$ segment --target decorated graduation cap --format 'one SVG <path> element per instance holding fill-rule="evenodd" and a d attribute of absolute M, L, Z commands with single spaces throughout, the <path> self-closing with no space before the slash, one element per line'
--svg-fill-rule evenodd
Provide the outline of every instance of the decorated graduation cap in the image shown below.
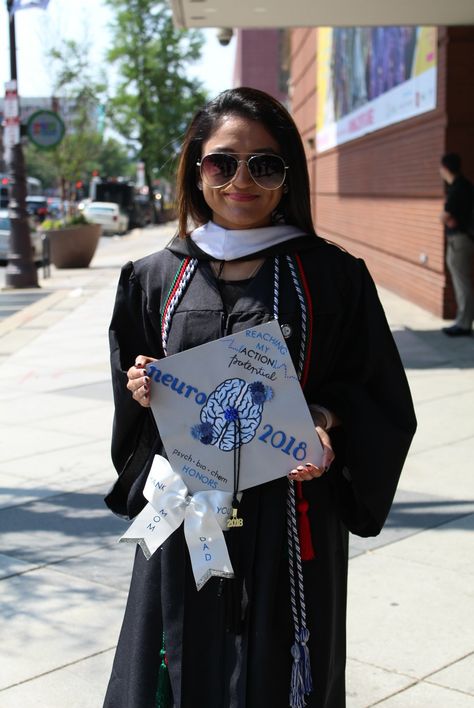
<path fill-rule="evenodd" d="M 144 488 L 144 495 L 149 503 L 120 540 L 139 543 L 148 559 L 183 521 L 186 539 L 190 550 L 197 587 L 201 587 L 212 574 L 231 578 L 233 573 L 221 531 L 244 524 L 238 513 L 240 491 L 285 476 L 296 466 L 308 461 L 319 464 L 322 458 L 322 448 L 278 323 L 273 321 L 168 357 L 147 366 L 151 382 L 151 405 L 168 459 L 157 455 Z"/>
<path fill-rule="evenodd" d="M 203 490 L 240 491 L 288 474 L 290 470 L 306 461 L 318 464 L 322 457 L 322 449 L 285 342 L 277 321 L 267 323 L 171 356 L 149 365 L 148 372 L 151 379 L 151 406 L 171 466 L 183 479 L 190 492 Z M 234 458 L 240 454 L 240 470 L 237 490 L 234 477 Z"/>

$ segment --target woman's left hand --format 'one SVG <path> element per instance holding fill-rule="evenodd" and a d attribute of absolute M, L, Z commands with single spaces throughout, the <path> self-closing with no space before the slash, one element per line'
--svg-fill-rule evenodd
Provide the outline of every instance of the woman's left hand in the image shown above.
<path fill-rule="evenodd" d="M 321 477 L 327 470 L 335 457 L 330 438 L 327 432 L 321 426 L 316 426 L 316 432 L 317 432 L 323 447 L 323 456 L 320 468 L 312 463 L 306 463 L 305 465 L 301 465 L 291 471 L 288 476 L 292 481 L 309 481 L 315 478 Z"/>

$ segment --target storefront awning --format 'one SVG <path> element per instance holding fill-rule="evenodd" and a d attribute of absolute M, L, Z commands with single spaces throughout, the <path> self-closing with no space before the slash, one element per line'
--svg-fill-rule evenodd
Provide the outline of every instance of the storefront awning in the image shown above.
<path fill-rule="evenodd" d="M 391 25 L 474 25 L 474 0 L 298 0 L 294 3 L 289 0 L 239 0 L 232 2 L 228 0 L 170 0 L 175 23 L 180 28 L 218 27 L 236 27 L 258 28 L 273 27 Z"/>

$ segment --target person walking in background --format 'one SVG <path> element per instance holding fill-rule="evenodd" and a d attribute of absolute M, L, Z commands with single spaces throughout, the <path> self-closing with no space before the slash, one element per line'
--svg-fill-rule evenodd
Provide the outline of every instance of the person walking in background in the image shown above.
<path fill-rule="evenodd" d="M 470 336 L 474 317 L 474 290 L 472 282 L 472 264 L 474 256 L 474 237 L 469 232 L 473 211 L 474 193 L 473 186 L 467 178 L 461 172 L 461 157 L 455 153 L 447 153 L 441 157 L 440 173 L 447 186 L 447 196 L 441 220 L 444 225 L 447 243 L 446 252 L 446 262 L 452 280 L 457 307 L 456 319 L 454 325 L 441 329 L 445 334 L 452 337 L 463 336 Z"/>

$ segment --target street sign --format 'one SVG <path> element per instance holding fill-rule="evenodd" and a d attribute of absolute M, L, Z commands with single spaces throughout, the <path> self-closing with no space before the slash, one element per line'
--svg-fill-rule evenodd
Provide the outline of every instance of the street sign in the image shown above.
<path fill-rule="evenodd" d="M 3 129 L 4 127 L 3 139 L 5 154 L 5 160 L 8 164 L 11 149 L 20 142 L 20 125 L 19 106 L 16 79 L 5 82 L 4 118 Z"/>
<path fill-rule="evenodd" d="M 31 115 L 27 123 L 26 131 L 29 139 L 38 147 L 42 149 L 51 149 L 57 146 L 61 141 L 65 132 L 65 127 L 63 121 L 57 113 L 49 110 L 39 110 Z"/>
<path fill-rule="evenodd" d="M 145 164 L 143 161 L 139 161 L 138 163 L 137 161 L 137 182 L 136 184 L 137 188 L 141 188 L 145 186 Z"/>

